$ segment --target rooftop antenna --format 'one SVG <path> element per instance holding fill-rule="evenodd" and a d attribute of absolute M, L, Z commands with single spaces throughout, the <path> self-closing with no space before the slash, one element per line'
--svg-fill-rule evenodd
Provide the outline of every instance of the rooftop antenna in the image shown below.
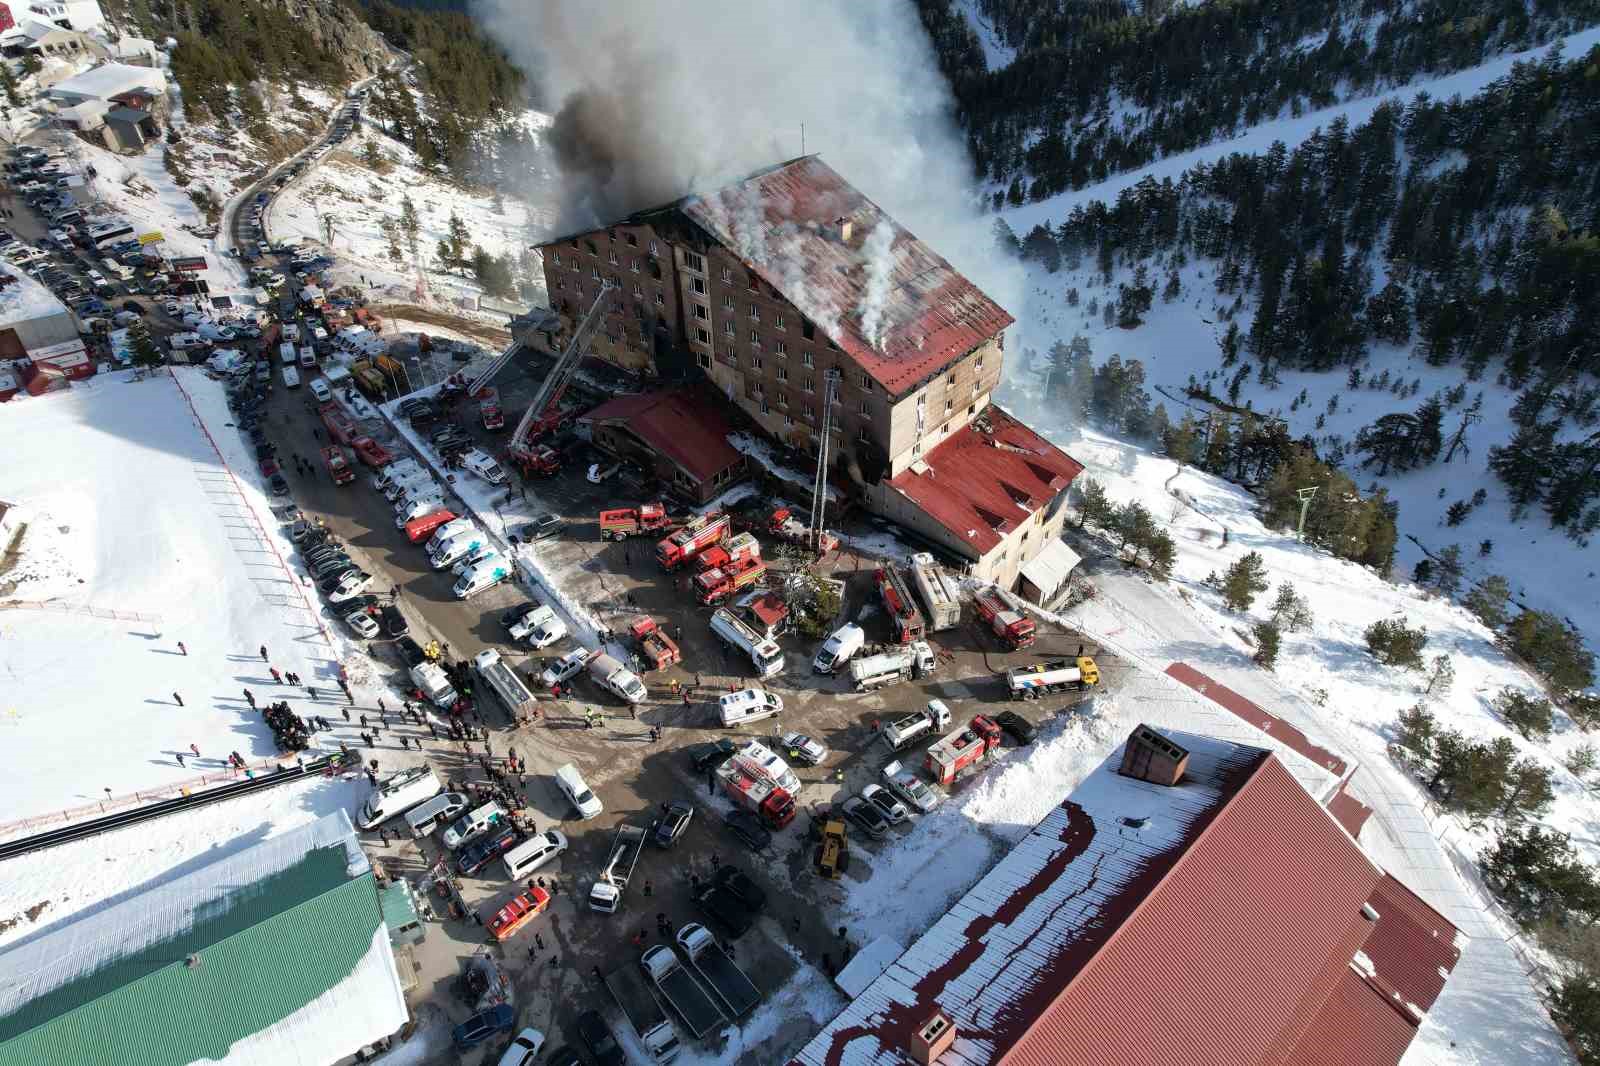
<path fill-rule="evenodd" d="M 801 157 L 805 156 L 806 152 L 805 147 L 805 125 L 802 121 L 800 125 L 801 149 Z"/>

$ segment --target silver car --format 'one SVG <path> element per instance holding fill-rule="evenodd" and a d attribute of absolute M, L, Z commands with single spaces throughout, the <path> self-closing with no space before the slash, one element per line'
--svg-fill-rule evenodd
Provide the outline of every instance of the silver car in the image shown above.
<path fill-rule="evenodd" d="M 876 784 L 870 784 L 862 790 L 861 796 L 879 811 L 891 825 L 899 825 L 909 819 L 909 812 L 905 806 L 886 789 Z"/>
<path fill-rule="evenodd" d="M 801 765 L 814 766 L 818 765 L 828 757 L 829 750 L 825 745 L 803 733 L 792 732 L 783 735 L 780 739 L 780 744 L 792 761 Z"/>

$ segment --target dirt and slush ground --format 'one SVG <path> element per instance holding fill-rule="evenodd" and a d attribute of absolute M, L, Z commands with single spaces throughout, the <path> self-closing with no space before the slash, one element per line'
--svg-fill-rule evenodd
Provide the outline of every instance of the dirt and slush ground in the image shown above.
<path fill-rule="evenodd" d="M 817 643 L 786 635 L 787 670 L 765 684 L 786 703 L 783 717 L 728 732 L 714 718 L 715 697 L 750 683 L 748 663 L 728 653 L 707 628 L 709 609 L 700 607 L 654 562 L 653 539 L 601 542 L 595 516 L 601 507 L 635 503 L 623 485 L 590 485 L 581 469 L 571 468 L 549 480 L 528 482 L 528 509 L 549 509 L 569 522 L 564 535 L 534 548 L 570 595 L 619 632 L 642 610 L 681 638 L 683 665 L 646 678 L 652 696 L 635 714 L 580 676 L 574 700 L 542 699 L 539 723 L 516 728 L 493 698 L 480 690 L 478 707 L 496 757 L 512 749 L 527 760 L 526 807 L 540 830 L 557 827 L 570 838 L 570 850 L 536 873 L 558 889 L 552 909 L 506 944 L 489 946 L 514 980 L 519 1025 L 542 1029 L 554 1047 L 577 1042 L 573 1021 L 583 1009 L 601 1009 L 615 1029 L 624 1023 L 593 975 L 637 959 L 636 933 L 657 944 L 656 916 L 663 913 L 676 929 L 691 921 L 711 924 L 690 899 L 691 877 L 708 878 L 718 862 L 738 865 L 768 891 L 767 914 L 735 947 L 735 959 L 768 994 L 790 978 L 797 965 L 819 966 L 825 953 L 840 961 L 845 951 L 820 906 L 841 893 L 811 873 L 804 812 L 763 855 L 752 855 L 721 823 L 730 806 L 689 764 L 685 748 L 723 735 L 738 740 L 800 730 L 823 742 L 831 753 L 820 767 L 794 767 L 803 783 L 801 809 L 859 792 L 892 756 L 872 727 L 940 698 L 950 705 L 956 724 L 1001 703 L 1035 721 L 1077 702 L 1073 695 L 1016 704 L 1004 701 L 1001 671 L 1010 666 L 1079 653 L 1079 636 L 1042 629 L 1033 648 L 1008 653 L 971 621 L 933 637 L 943 659 L 934 677 L 860 695 L 844 679 L 815 676 L 809 667 Z M 323 519 L 375 576 L 373 593 L 396 587 L 417 639 L 439 639 L 457 659 L 493 646 L 526 675 L 573 646 L 569 638 L 533 656 L 508 644 L 498 617 L 527 594 L 508 584 L 460 602 L 450 592 L 451 574 L 431 571 L 423 553 L 394 527 L 392 506 L 371 488 L 366 472 L 352 485 L 333 486 L 316 460 L 318 425 L 308 394 L 279 385 L 269 403 L 267 424 L 304 513 Z M 428 922 L 427 938 L 410 952 L 416 968 L 412 1005 L 423 1025 L 464 1020 L 470 1011 L 451 991 L 463 961 L 487 944 L 486 932 L 471 919 Z M 686 834 L 668 851 L 647 842 L 618 915 L 590 912 L 585 898 L 621 822 L 649 828 L 663 801 L 691 800 L 696 814 Z M 401 726 L 383 732 L 370 752 L 384 770 L 417 761 L 417 753 L 399 748 L 399 737 L 418 741 L 442 779 L 482 780 L 475 757 L 417 727 Z M 825 558 L 821 571 L 846 582 L 844 617 L 861 620 L 871 641 L 886 641 L 889 631 L 872 582 L 877 561 L 845 550 Z M 415 880 L 441 853 L 437 839 L 384 843 L 372 832 L 365 839 L 389 874 Z M 600 817 L 580 822 L 551 781 L 552 770 L 568 761 L 577 765 L 606 808 Z M 486 919 L 523 886 L 507 883 L 497 861 L 482 876 L 461 879 L 463 896 Z M 882 842 L 851 834 L 852 863 L 842 889 L 871 878 L 873 852 L 917 828 L 916 817 Z M 810 1026 L 790 1023 L 780 1027 L 762 1058 L 777 1059 L 808 1037 Z M 443 1051 L 439 1061 L 495 1062 L 504 1041 L 490 1041 L 484 1052 Z M 392 652 L 374 641 L 370 650 L 396 686 L 402 677 Z M 313 459 L 317 473 L 306 478 L 291 472 L 293 453 Z M 398 446 L 393 429 L 374 421 L 362 427 Z M 1120 667 L 1101 656 L 1105 684 L 1115 686 Z M 582 714 L 599 707 L 604 724 L 587 729 Z M 907 765 L 917 764 L 923 744 L 898 754 Z M 522 391 L 514 373 L 502 392 Z M 401 696 L 396 687 L 386 706 L 397 709 Z M 648 739 L 651 726 L 663 729 L 659 743 Z M 360 744 L 340 721 L 340 737 Z M 673 685 L 692 694 L 687 707 Z"/>

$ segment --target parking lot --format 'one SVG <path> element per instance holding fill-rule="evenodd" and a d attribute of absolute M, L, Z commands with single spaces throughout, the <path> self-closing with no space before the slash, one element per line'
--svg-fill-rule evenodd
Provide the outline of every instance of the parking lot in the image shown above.
<path fill-rule="evenodd" d="M 769 894 L 765 920 L 736 944 L 737 961 L 769 992 L 794 972 L 795 953 L 809 965 L 846 954 L 823 905 L 872 875 L 872 854 L 885 843 L 852 833 L 852 864 L 841 887 L 812 873 L 808 807 L 846 797 L 877 781 L 890 753 L 874 726 L 942 698 L 959 724 L 1003 700 L 1005 667 L 1080 653 L 1080 637 L 1042 630 L 1033 648 L 1011 653 L 971 622 L 935 636 L 941 660 L 934 677 L 866 693 L 851 692 L 847 678 L 815 675 L 810 666 L 818 642 L 784 635 L 785 670 L 764 685 L 784 700 L 784 714 L 739 730 L 723 730 L 714 714 L 717 696 L 754 683 L 748 658 L 726 649 L 708 629 L 709 609 L 698 606 L 654 561 L 654 536 L 613 543 L 600 539 L 598 510 L 640 502 L 622 481 L 590 484 L 581 447 L 558 476 L 526 482 L 527 509 L 546 509 L 563 519 L 563 533 L 532 548 L 568 593 L 619 634 L 643 612 L 680 640 L 683 664 L 645 677 L 651 697 L 634 712 L 580 674 L 571 698 L 553 699 L 536 682 L 543 663 L 576 646 L 570 638 L 532 655 L 511 645 L 499 617 L 529 596 L 508 583 L 461 602 L 451 593 L 452 574 L 434 571 L 394 525 L 392 506 L 362 476 L 352 485 L 334 486 L 316 461 L 319 423 L 304 392 L 276 389 L 266 404 L 263 425 L 286 458 L 296 453 L 314 460 L 312 476 L 291 476 L 293 497 L 308 516 L 322 520 L 376 578 L 369 592 L 396 589 L 416 640 L 439 640 L 448 658 L 469 658 L 485 647 L 497 648 L 541 696 L 538 722 L 517 726 L 485 691 L 476 701 L 496 758 L 513 749 L 527 761 L 525 808 L 539 830 L 558 826 L 571 841 L 568 851 L 538 873 L 559 890 L 549 913 L 507 945 L 493 948 L 513 977 L 524 1024 L 543 1028 L 557 1046 L 580 1010 L 600 1007 L 621 1024 L 592 975 L 637 958 L 636 936 L 655 944 L 658 913 L 675 927 L 706 919 L 690 896 L 695 879 L 708 879 L 718 864 L 735 864 Z M 721 824 L 732 805 L 690 766 L 688 748 L 721 737 L 767 741 L 791 730 L 804 731 L 830 751 L 819 766 L 793 766 L 803 784 L 799 816 L 765 854 L 753 854 Z M 687 801 L 695 811 L 688 829 L 669 851 L 647 845 L 618 915 L 592 913 L 582 901 L 608 854 L 615 828 L 622 822 L 650 828 L 666 802 Z M 472 919 L 445 919 L 416 950 L 420 995 L 459 1022 L 468 1012 L 449 992 L 463 957 L 486 939 Z M 846 550 L 827 556 L 819 571 L 844 583 L 843 618 L 859 619 L 872 643 L 889 640 L 888 620 L 877 604 L 875 560 Z M 397 734 L 419 739 L 437 772 L 461 782 L 484 779 L 475 755 L 409 726 Z M 391 873 L 416 878 L 442 853 L 436 841 L 385 843 L 368 834 Z M 524 886 L 506 883 L 496 863 L 481 876 L 461 879 L 462 897 L 486 918 Z M 557 766 L 575 764 L 605 806 L 602 816 L 581 822 L 552 781 Z M 391 729 L 368 754 L 389 767 L 412 760 Z M 1035 703 L 1004 704 L 1032 720 L 1070 709 L 1075 695 Z M 465 403 L 455 421 L 488 449 L 502 443 L 476 423 L 475 405 Z M 523 392 L 543 367 L 536 363 L 506 372 L 502 397 Z M 403 681 L 399 664 L 379 639 L 369 649 L 398 687 Z M 395 430 L 376 418 L 361 425 L 400 454 L 404 449 Z M 1106 683 L 1115 685 L 1118 666 L 1100 659 Z M 915 746 L 899 756 L 910 766 L 921 759 Z M 599 726 L 590 729 L 585 714 L 598 708 Z M 890 835 L 917 831 L 915 818 Z M 536 931 L 547 947 L 530 953 Z M 519 412 L 507 403 L 508 426 Z"/>

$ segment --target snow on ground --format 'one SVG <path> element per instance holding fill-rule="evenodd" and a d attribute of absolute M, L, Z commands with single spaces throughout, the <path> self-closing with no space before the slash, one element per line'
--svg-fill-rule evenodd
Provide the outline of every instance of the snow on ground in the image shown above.
<path fill-rule="evenodd" d="M 382 681 L 375 666 L 334 630 L 292 557 L 292 548 L 264 490 L 247 441 L 231 424 L 222 386 L 194 367 L 135 381 L 127 374 L 104 375 L 47 398 L 15 402 L 7 408 L 8 493 L 30 518 L 17 569 L 1 580 L 22 579 L 8 595 L 32 603 L 0 614 L 0 633 L 9 683 L 0 719 L 11 772 L 0 789 L 8 820 L 32 817 L 135 792 L 168 791 L 225 770 L 229 751 L 253 761 L 276 756 L 270 732 L 242 697 L 247 686 L 261 699 L 289 697 L 301 714 L 310 708 L 308 694 L 274 686 L 267 666 L 301 674 L 307 684 L 334 690 L 342 663 L 354 689 Z M 223 461 L 197 422 L 204 419 Z M 265 644 L 272 663 L 263 663 L 257 649 Z"/>
<path fill-rule="evenodd" d="M 955 6 L 973 29 L 977 36 L 984 53 L 987 67 L 991 71 L 1002 70 L 1015 59 L 1016 50 L 1002 43 L 993 25 L 978 8 L 977 0 L 957 0 Z"/>
<path fill-rule="evenodd" d="M 1567 57 L 1576 59 L 1600 41 L 1600 25 L 1568 35 L 1549 47 L 1502 55 L 1483 65 L 1433 79 L 1415 81 L 1403 87 L 1348 101 L 1337 106 L 1260 124 L 1231 139 L 1215 141 L 1200 148 L 1169 156 L 1143 167 L 1115 175 L 1100 183 L 1005 211 L 1004 216 L 1019 237 L 1038 223 L 1060 223 L 1075 207 L 1098 199 L 1113 203 L 1120 192 L 1149 177 L 1158 181 L 1169 177 L 1176 181 L 1182 172 L 1201 162 L 1210 163 L 1233 153 L 1263 153 L 1276 141 L 1283 141 L 1291 150 L 1318 128 L 1326 129 L 1335 118 L 1345 115 L 1352 128 L 1366 121 L 1383 102 L 1394 101 L 1403 106 L 1425 91 L 1435 100 L 1446 100 L 1455 95 L 1466 97 L 1477 93 L 1494 80 L 1509 73 L 1515 63 L 1542 59 L 1552 47 L 1561 47 Z"/>
<path fill-rule="evenodd" d="M 366 279 L 372 286 L 395 294 L 412 291 L 416 283 L 399 223 L 403 197 L 410 197 L 419 218 L 418 249 L 433 295 L 451 302 L 474 299 L 482 291 L 469 274 L 445 273 L 438 264 L 436 250 L 441 240 L 448 238 L 452 214 L 465 223 L 470 242 L 495 255 L 519 256 L 526 244 L 527 227 L 549 221 L 512 198 L 497 201 L 491 193 L 464 189 L 422 168 L 410 148 L 385 136 L 363 121 L 344 145 L 275 198 L 266 225 L 274 241 L 298 235 L 322 244 L 327 236 L 318 214 L 330 216 L 335 224 L 331 248 L 341 261 L 337 277 Z M 380 175 L 359 163 L 365 140 L 373 140 L 390 162 L 390 170 Z M 402 258 L 392 258 L 386 233 L 394 233 Z"/>
<path fill-rule="evenodd" d="M 69 844 L 8 859 L 0 883 L 0 947 L 10 947 L 65 917 L 122 900 L 313 821 L 337 810 L 354 811 L 370 790 L 365 779 L 356 774 L 350 778 L 328 778 L 288 784 Z"/>

